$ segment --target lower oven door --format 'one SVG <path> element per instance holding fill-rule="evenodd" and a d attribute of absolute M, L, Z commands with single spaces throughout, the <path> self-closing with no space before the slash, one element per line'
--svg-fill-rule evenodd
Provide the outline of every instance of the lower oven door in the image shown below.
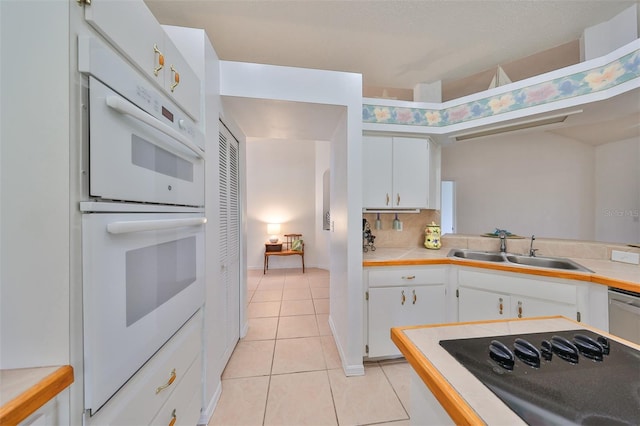
<path fill-rule="evenodd" d="M 206 220 L 200 213 L 117 214 L 96 213 L 83 215 L 83 305 L 84 327 L 84 375 L 85 407 L 93 414 L 202 306 L 204 298 L 204 224 Z"/>

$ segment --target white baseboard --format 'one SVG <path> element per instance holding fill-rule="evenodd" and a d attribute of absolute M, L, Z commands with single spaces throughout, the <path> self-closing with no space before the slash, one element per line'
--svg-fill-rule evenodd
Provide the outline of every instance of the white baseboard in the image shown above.
<path fill-rule="evenodd" d="M 365 375 L 364 367 L 363 363 L 350 365 L 345 363 L 346 355 L 345 357 L 344 351 L 340 343 L 339 339 L 336 338 L 335 326 L 333 322 L 331 315 L 329 318 L 329 324 L 341 361 L 343 370 L 346 376 L 361 376 Z"/>
<path fill-rule="evenodd" d="M 209 422 L 218 403 L 222 392 L 222 383 L 219 379 L 216 390 L 213 395 L 206 408 L 202 413 L 198 425 L 201 426 L 206 426 Z"/>

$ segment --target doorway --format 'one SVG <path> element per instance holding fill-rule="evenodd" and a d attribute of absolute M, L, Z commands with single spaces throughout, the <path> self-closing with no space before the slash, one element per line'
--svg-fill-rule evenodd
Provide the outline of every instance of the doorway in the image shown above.
<path fill-rule="evenodd" d="M 456 231 L 456 217 L 455 194 L 456 187 L 455 186 L 455 181 L 447 181 L 443 180 L 441 183 L 441 234 L 454 234 Z"/>

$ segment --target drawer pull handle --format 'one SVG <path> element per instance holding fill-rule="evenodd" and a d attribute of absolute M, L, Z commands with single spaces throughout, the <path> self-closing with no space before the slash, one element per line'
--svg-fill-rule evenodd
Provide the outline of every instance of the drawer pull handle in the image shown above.
<path fill-rule="evenodd" d="M 503 313 L 503 298 L 499 298 L 499 314 L 502 315 Z"/>
<path fill-rule="evenodd" d="M 402 295 L 401 300 L 401 305 L 405 305 L 404 304 L 406 300 L 406 298 L 404 290 L 402 290 L 401 295 Z"/>
<path fill-rule="evenodd" d="M 157 60 L 158 66 L 154 68 L 154 74 L 157 78 L 158 75 L 160 70 L 164 67 L 165 61 L 164 54 L 163 56 L 162 52 L 158 49 L 157 44 L 154 44 L 154 54 L 157 55 Z"/>
<path fill-rule="evenodd" d="M 414 304 L 415 305 L 417 300 L 417 296 L 415 290 L 412 290 L 413 296 L 413 300 L 412 304 Z"/>
<path fill-rule="evenodd" d="M 522 318 L 523 310 L 522 302 L 520 301 L 518 301 L 518 318 Z"/>
<path fill-rule="evenodd" d="M 174 426 L 177 420 L 177 418 L 176 409 L 173 409 L 171 416 L 172 418 L 168 426 Z"/>
<path fill-rule="evenodd" d="M 386 205 L 388 206 L 390 201 L 390 197 L 388 193 L 386 195 Z"/>
<path fill-rule="evenodd" d="M 400 195 L 398 192 L 397 197 L 397 204 L 399 207 L 400 203 Z"/>
<path fill-rule="evenodd" d="M 412 280 L 416 278 L 415 274 L 410 276 L 402 276 L 402 279 L 405 280 Z"/>
<path fill-rule="evenodd" d="M 171 85 L 170 86 L 171 92 L 174 92 L 175 88 L 180 84 L 180 75 L 174 67 L 172 64 L 170 67 L 172 75 L 172 79 L 173 81 Z"/>
<path fill-rule="evenodd" d="M 160 386 L 156 389 L 156 394 L 160 393 L 163 390 L 167 388 L 175 381 L 177 376 L 175 368 L 174 368 L 171 373 L 169 380 L 164 385 Z"/>

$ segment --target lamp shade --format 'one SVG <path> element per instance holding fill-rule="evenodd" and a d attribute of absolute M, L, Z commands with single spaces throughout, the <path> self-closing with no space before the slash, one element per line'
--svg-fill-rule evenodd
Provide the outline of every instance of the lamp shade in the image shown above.
<path fill-rule="evenodd" d="M 276 235 L 280 233 L 280 224 L 273 224 L 273 223 L 267 225 L 267 233 L 270 235 Z"/>

